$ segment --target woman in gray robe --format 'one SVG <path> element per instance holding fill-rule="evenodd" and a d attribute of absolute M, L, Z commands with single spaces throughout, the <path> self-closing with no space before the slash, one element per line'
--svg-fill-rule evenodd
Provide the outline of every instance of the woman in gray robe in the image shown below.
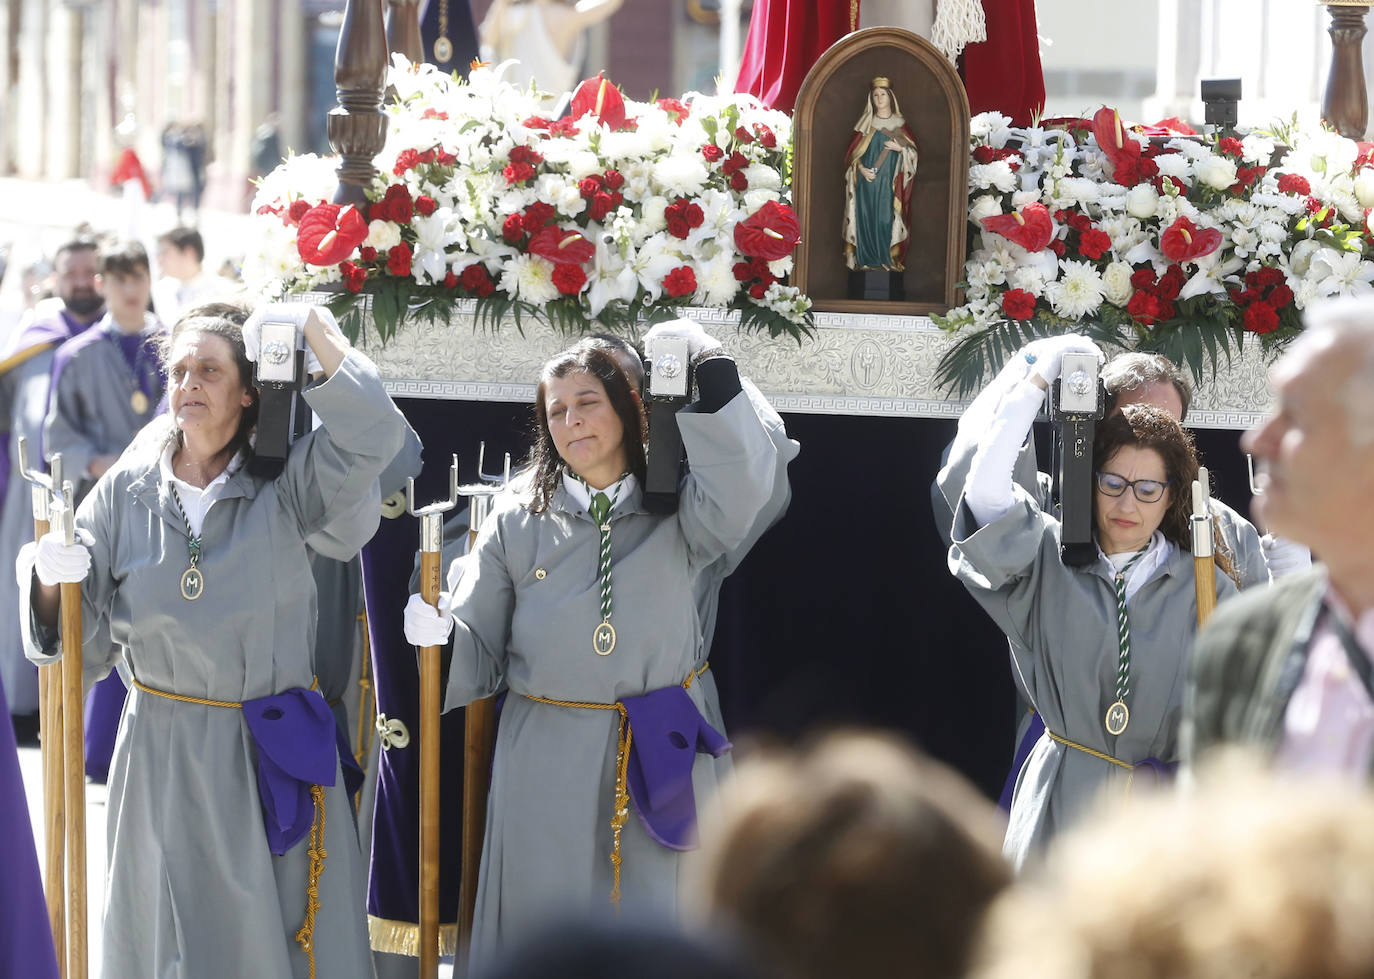
<path fill-rule="evenodd" d="M 690 464 L 676 514 L 650 514 L 641 503 L 644 462 L 641 407 L 624 373 L 604 351 L 582 344 L 546 364 L 536 398 L 536 447 L 529 495 L 523 504 L 500 509 L 486 522 L 474 550 L 451 568 L 452 614 L 441 616 L 414 595 L 407 609 L 406 638 L 420 646 L 443 642 L 456 620 L 445 709 L 508 689 L 496 742 L 471 954 L 478 963 L 555 916 L 623 908 L 672 916 L 685 852 L 695 847 L 695 807 L 714 795 L 729 745 L 707 719 L 711 708 L 699 682 L 702 635 L 692 585 L 702 569 L 744 543 L 771 494 L 778 450 L 742 388 L 732 359 L 694 324 L 666 327 L 687 333 L 701 399 L 677 415 Z M 615 500 L 608 517 L 593 520 L 591 513 L 600 495 Z"/>
<path fill-rule="evenodd" d="M 182 319 L 169 340 L 169 409 L 162 438 L 140 438 L 88 495 L 76 517 L 84 544 L 65 545 L 55 532 L 30 552 L 35 572 L 22 574 L 30 657 L 41 663 L 56 660 L 57 582 L 83 580 L 83 634 L 107 624 L 132 683 L 109 778 L 109 873 L 104 915 L 102 976 L 192 979 L 371 977 L 364 909 L 364 880 L 359 845 L 338 763 L 334 718 L 312 685 L 316 598 L 306 538 L 371 494 L 379 474 L 401 447 L 405 425 L 367 358 L 349 348 L 325 313 L 300 311 L 305 340 L 327 379 L 305 395 L 324 424 L 295 444 L 276 479 L 257 477 L 249 441 L 257 416 L 257 390 L 251 386 L 253 328 L 243 308 L 219 304 Z M 109 645 L 85 643 L 87 681 L 111 669 Z"/>
<path fill-rule="evenodd" d="M 1060 561 L 1060 523 L 1012 478 L 1017 455 L 1066 349 L 1097 349 L 1080 337 L 1041 342 L 1035 353 L 1016 355 L 1024 373 L 1021 378 L 998 377 L 1005 389 L 981 434 L 963 486 L 940 485 L 945 497 L 957 499 L 949 561 L 951 570 L 1009 637 L 1015 679 L 1047 726 L 1018 775 L 1003 852 L 1017 868 L 1080 815 L 1093 795 L 1109 787 L 1124 791 L 1142 769 L 1170 771 L 1178 760 L 1178 732 L 1187 654 L 1196 628 L 1196 601 L 1189 531 L 1190 488 L 1199 464 L 1191 441 L 1177 422 L 1155 407 L 1133 404 L 1099 425 L 1094 445 L 1095 489 L 1093 507 L 1097 560 L 1083 567 L 1068 567 Z M 1234 594 L 1230 561 L 1218 551 L 1217 595 Z M 947 466 L 939 479 L 948 480 L 955 471 Z M 1122 641 L 1122 601 L 1127 640 Z"/>

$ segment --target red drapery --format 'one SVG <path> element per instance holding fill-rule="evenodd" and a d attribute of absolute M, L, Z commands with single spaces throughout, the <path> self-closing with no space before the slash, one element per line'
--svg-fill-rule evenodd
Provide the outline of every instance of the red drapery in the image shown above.
<path fill-rule="evenodd" d="M 790 112 L 805 74 L 824 51 L 859 24 L 860 0 L 755 0 L 736 88 L 755 95 L 770 106 Z M 967 47 L 960 59 L 960 73 L 965 83 L 972 112 L 1001 111 L 1023 126 L 1044 106 L 1044 82 L 1039 56 L 1034 0 L 982 0 L 986 17 L 988 40 Z"/>

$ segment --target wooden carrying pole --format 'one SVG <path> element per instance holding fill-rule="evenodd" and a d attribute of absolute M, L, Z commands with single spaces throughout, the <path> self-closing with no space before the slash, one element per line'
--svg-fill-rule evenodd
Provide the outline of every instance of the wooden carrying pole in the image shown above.
<path fill-rule="evenodd" d="M 1197 480 L 1192 483 L 1193 507 L 1191 523 L 1196 595 L 1197 619 L 1199 628 L 1206 624 L 1216 605 L 1214 551 L 1213 532 L 1209 508 L 1210 493 L 1208 473 L 1206 467 L 1200 467 Z"/>
<path fill-rule="evenodd" d="M 420 771 L 419 793 L 420 811 L 419 844 L 419 979 L 437 979 L 439 957 L 439 826 L 440 776 L 441 646 L 428 646 L 420 648 L 420 712 L 419 735 Z M 425 601 L 437 608 L 441 588 L 442 530 L 443 514 L 456 506 L 458 495 L 458 464 L 456 454 L 450 468 L 450 498 L 419 509 L 415 507 L 414 478 L 407 480 L 408 511 L 420 519 L 420 594 Z"/>
<path fill-rule="evenodd" d="M 458 936 L 459 956 L 465 955 L 471 940 L 484 835 L 495 731 L 495 698 L 480 698 L 465 707 L 464 732 L 463 804 L 462 821 Z M 469 498 L 469 551 L 474 547 L 483 523 L 490 512 L 493 497 L 507 488 L 510 474 L 510 454 L 506 453 L 503 473 L 492 478 L 483 473 L 485 446 L 483 442 L 479 448 L 478 470 L 481 483 L 461 488 L 461 493 Z"/>
<path fill-rule="evenodd" d="M 63 759 L 65 791 L 67 900 L 67 979 L 87 979 L 86 851 L 85 846 L 85 782 L 83 740 L 82 595 L 80 582 L 63 582 L 60 587 L 60 613 Z M 68 481 L 63 483 L 61 496 L 54 496 L 50 517 L 59 527 L 67 544 L 75 543 L 74 512 L 72 484 Z"/>
<path fill-rule="evenodd" d="M 43 782 L 44 844 L 44 874 L 46 903 L 60 975 L 66 975 L 66 948 L 64 851 L 65 845 L 64 794 L 61 712 L 61 667 L 61 663 L 39 666 L 40 739 Z M 61 455 L 55 455 L 50 462 L 51 476 L 29 467 L 26 439 L 21 435 L 18 440 L 19 471 L 31 485 L 35 542 L 49 532 L 53 485 L 61 486 Z"/>

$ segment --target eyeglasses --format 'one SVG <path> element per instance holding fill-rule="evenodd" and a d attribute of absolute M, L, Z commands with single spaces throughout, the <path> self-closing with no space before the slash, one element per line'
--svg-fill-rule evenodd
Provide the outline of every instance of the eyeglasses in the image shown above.
<path fill-rule="evenodd" d="M 1096 472 L 1097 489 L 1104 494 L 1113 497 L 1121 497 L 1129 486 L 1138 502 L 1147 504 L 1157 502 L 1161 499 L 1166 488 L 1172 484 L 1172 480 L 1162 482 L 1150 479 L 1128 480 L 1118 474 L 1107 472 Z"/>

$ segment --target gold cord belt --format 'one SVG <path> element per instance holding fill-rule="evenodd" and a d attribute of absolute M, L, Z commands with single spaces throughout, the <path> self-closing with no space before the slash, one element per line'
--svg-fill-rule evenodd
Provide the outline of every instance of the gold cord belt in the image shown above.
<path fill-rule="evenodd" d="M 1082 752 L 1099 759 L 1129 770 L 1133 771 L 1135 766 L 1112 756 L 1069 740 L 1046 728 L 1046 732 L 1051 739 L 1068 747 Z"/>
<path fill-rule="evenodd" d="M 621 831 L 628 819 L 629 796 L 627 775 L 632 736 L 627 710 L 621 700 L 611 704 L 558 700 L 524 693 L 524 698 L 537 702 L 561 707 L 618 711 L 619 717 L 613 809 L 611 819 L 613 846 L 610 860 L 613 871 L 613 884 L 610 896 L 611 903 L 618 908 L 621 897 L 620 883 L 621 875 Z M 694 680 L 709 668 L 708 660 L 699 668 L 689 673 L 682 683 L 684 689 L 690 689 Z"/>
<path fill-rule="evenodd" d="M 315 817 L 310 830 L 308 851 L 309 857 L 306 910 L 303 925 L 294 937 L 307 954 L 311 979 L 316 976 L 313 936 L 316 914 L 321 906 L 319 898 L 319 882 L 327 854 L 324 844 L 325 816 L 325 797 L 323 785 L 311 785 L 311 794 L 315 804 Z M 153 695 L 176 701 L 221 708 L 242 709 L 242 702 L 212 700 L 167 692 L 150 687 L 135 678 L 131 678 L 133 685 L 140 690 Z M 312 682 L 311 689 L 316 689 L 318 682 L 317 678 Z"/>

